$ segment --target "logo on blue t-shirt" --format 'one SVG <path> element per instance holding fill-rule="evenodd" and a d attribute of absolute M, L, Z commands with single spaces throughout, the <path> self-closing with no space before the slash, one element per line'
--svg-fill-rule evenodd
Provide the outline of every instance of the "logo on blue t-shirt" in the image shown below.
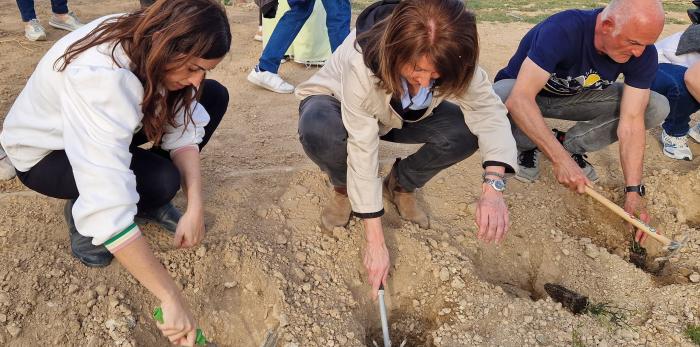
<path fill-rule="evenodd" d="M 590 69 L 588 72 L 577 77 L 572 77 L 568 76 L 565 78 L 557 77 L 557 73 L 552 73 L 544 88 L 548 92 L 555 95 L 566 96 L 574 95 L 586 90 L 601 90 L 606 88 L 614 82 L 601 78 L 597 71 Z"/>

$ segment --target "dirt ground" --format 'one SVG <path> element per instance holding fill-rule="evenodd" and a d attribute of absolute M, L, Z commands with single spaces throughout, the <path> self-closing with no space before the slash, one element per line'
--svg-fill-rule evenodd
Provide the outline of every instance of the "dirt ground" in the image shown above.
<path fill-rule="evenodd" d="M 478 154 L 441 173 L 419 193 L 431 214 L 432 228 L 426 231 L 401 220 L 394 208 L 387 205 L 385 233 L 393 264 L 387 290 L 389 317 L 394 343 L 407 337 L 409 346 L 691 346 L 683 332 L 688 324 L 700 324 L 700 270 L 700 173 L 697 162 L 675 162 L 661 155 L 657 129 L 648 133 L 645 170 L 652 223 L 672 238 L 686 232 L 690 237 L 687 247 L 657 276 L 629 264 L 629 236 L 621 220 L 592 199 L 570 193 L 555 182 L 547 162 L 541 180 L 528 185 L 511 180 L 506 194 L 513 223 L 506 241 L 501 246 L 485 245 L 475 240 L 474 203 L 480 192 L 480 159 Z M 206 335 L 219 346 L 349 346 L 365 346 L 380 338 L 377 303 L 370 301 L 361 259 L 364 241 L 360 222 L 324 234 L 318 226 L 320 210 L 329 197 L 326 178 L 305 156 L 296 136 L 297 99 L 264 91 L 245 82 L 245 76 L 256 61 L 261 45 L 252 40 L 258 15 L 250 5 L 227 7 L 234 34 L 233 51 L 210 76 L 228 86 L 232 100 L 225 118 L 203 154 L 207 235 L 202 245 L 190 250 L 174 250 L 165 232 L 150 224 L 143 228 L 159 258 L 182 287 Z M 0 344 L 12 346 L 63 345 L 100 346 L 166 346 L 149 314 L 157 302 L 116 262 L 104 269 L 87 269 L 71 257 L 62 210 L 63 202 L 32 193 L 16 179 L 0 183 Z M 4 117 L 43 53 L 64 33 L 47 26 L 49 42 L 25 42 L 14 1 L 0 0 L 0 121 Z M 531 24 L 480 24 L 481 62 L 491 76 L 504 65 Z M 589 297 L 593 303 L 607 303 L 626 316 L 618 326 L 603 315 L 574 315 L 546 296 L 544 283 L 558 283 Z M 622 203 L 622 177 L 616 144 L 589 157 L 601 177 L 597 188 L 617 203 Z M 85 20 L 135 8 L 138 2 L 74 0 L 69 5 Z M 298 84 L 317 70 L 286 62 L 280 72 L 290 83 Z M 416 147 L 382 144 L 381 157 L 386 167 L 396 156 L 410 154 Z M 50 13 L 48 1 L 37 1 L 38 16 L 46 22 Z M 653 240 L 645 244 L 652 255 L 659 251 Z M 683 30 L 681 25 L 667 26 L 665 34 Z M 176 205 L 184 206 L 183 196 L 176 197 Z M 691 147 L 700 156 L 700 145 Z"/>

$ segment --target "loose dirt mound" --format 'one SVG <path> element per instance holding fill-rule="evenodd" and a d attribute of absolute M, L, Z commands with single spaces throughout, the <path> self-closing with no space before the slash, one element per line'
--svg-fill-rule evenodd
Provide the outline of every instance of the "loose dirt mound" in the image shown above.
<path fill-rule="evenodd" d="M 646 166 L 649 206 L 656 226 L 670 236 L 689 233 L 690 243 L 658 278 L 628 263 L 629 236 L 622 222 L 592 199 L 570 193 L 555 183 L 547 163 L 541 180 L 529 186 L 510 180 L 507 195 L 512 223 L 507 240 L 501 246 L 485 245 L 475 241 L 474 203 L 480 192 L 478 155 L 441 173 L 422 190 L 421 199 L 429 206 L 433 228 L 425 231 L 402 221 L 395 210 L 387 205 L 385 231 L 392 262 L 387 298 L 393 342 L 398 343 L 407 337 L 409 346 L 556 346 L 689 345 L 682 332 L 688 324 L 700 324 L 700 290 L 689 278 L 700 270 L 700 178 L 696 162 L 673 162 L 660 155 L 657 130 L 647 136 Z M 202 245 L 191 250 L 172 250 L 170 237 L 153 225 L 143 228 L 157 254 L 184 291 L 205 333 L 220 346 L 341 346 L 364 346 L 381 341 L 378 305 L 367 298 L 369 290 L 361 262 L 364 240 L 359 221 L 325 234 L 318 227 L 319 213 L 329 197 L 326 179 L 305 156 L 296 138 L 297 101 L 291 96 L 265 92 L 244 81 L 261 48 L 252 39 L 258 18 L 253 7 L 228 7 L 234 34 L 233 53 L 210 75 L 229 87 L 232 102 L 224 121 L 203 154 L 208 236 Z M 0 183 L 0 345 L 166 346 L 149 314 L 157 302 L 116 263 L 102 270 L 84 268 L 70 256 L 61 202 L 29 192 L 16 180 Z M 64 33 L 48 28 L 50 42 L 25 43 L 13 0 L 0 0 L 0 119 L 6 113 L 44 51 Z M 482 62 L 491 75 L 506 62 L 530 24 L 479 24 L 482 44 Z M 550 282 L 564 285 L 599 303 L 607 302 L 627 312 L 625 324 L 618 326 L 590 314 L 575 316 L 547 297 L 542 286 Z M 615 145 L 590 157 L 601 177 L 598 189 L 620 204 L 622 179 Z M 134 8 L 137 3 L 109 0 L 98 3 L 76 0 L 70 5 L 85 20 Z M 285 63 L 280 73 L 292 83 L 300 83 L 316 70 Z M 381 158 L 387 167 L 395 156 L 409 154 L 415 147 L 384 144 Z M 39 18 L 48 19 L 48 3 L 38 2 Z M 652 256 L 659 252 L 652 240 L 646 244 Z M 681 30 L 682 26 L 667 27 L 667 33 Z M 183 207 L 184 199 L 179 195 L 175 203 Z"/>

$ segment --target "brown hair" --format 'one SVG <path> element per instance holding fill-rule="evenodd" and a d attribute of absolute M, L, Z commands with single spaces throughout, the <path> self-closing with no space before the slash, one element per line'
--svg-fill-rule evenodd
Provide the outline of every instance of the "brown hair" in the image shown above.
<path fill-rule="evenodd" d="M 361 43 L 364 62 L 375 73 L 379 80 L 379 86 L 395 97 L 400 97 L 403 93 L 400 70 L 405 64 L 415 64 L 423 55 L 434 63 L 440 75 L 434 86 L 434 92 L 448 97 L 460 94 L 468 87 L 477 65 L 479 49 L 475 16 L 465 8 L 464 3 L 459 0 L 406 0 L 400 2 L 389 16 L 376 24 L 366 32 L 358 36 L 357 41 Z"/>
<path fill-rule="evenodd" d="M 169 91 L 161 84 L 167 72 L 166 65 L 174 63 L 182 63 L 193 57 L 205 59 L 215 59 L 223 57 L 229 51 L 231 42 L 231 33 L 225 10 L 216 0 L 158 0 L 153 6 L 124 15 L 106 20 L 84 37 L 70 45 L 64 54 L 53 65 L 59 71 L 63 71 L 78 55 L 95 46 L 112 43 L 112 60 L 119 65 L 114 53 L 119 43 L 131 61 L 131 66 L 127 67 L 139 78 L 144 88 L 144 96 L 141 107 L 144 116 L 142 121 L 145 133 L 149 140 L 158 145 L 167 123 L 175 127 L 174 118 L 180 111 L 185 113 L 185 124 L 191 123 L 191 104 L 200 94 L 191 86 L 175 91 Z"/>

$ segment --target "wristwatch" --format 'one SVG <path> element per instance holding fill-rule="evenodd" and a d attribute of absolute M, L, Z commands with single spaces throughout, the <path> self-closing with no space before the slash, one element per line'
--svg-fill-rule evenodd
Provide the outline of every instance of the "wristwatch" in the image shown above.
<path fill-rule="evenodd" d="M 483 183 L 485 183 L 489 185 L 495 190 L 499 192 L 503 192 L 506 188 L 506 184 L 504 180 L 502 179 L 493 179 L 486 177 L 483 178 Z"/>
<path fill-rule="evenodd" d="M 635 192 L 639 194 L 640 196 L 644 197 L 646 193 L 645 186 L 642 184 L 634 186 L 626 186 L 624 190 L 625 193 L 631 192 Z"/>

